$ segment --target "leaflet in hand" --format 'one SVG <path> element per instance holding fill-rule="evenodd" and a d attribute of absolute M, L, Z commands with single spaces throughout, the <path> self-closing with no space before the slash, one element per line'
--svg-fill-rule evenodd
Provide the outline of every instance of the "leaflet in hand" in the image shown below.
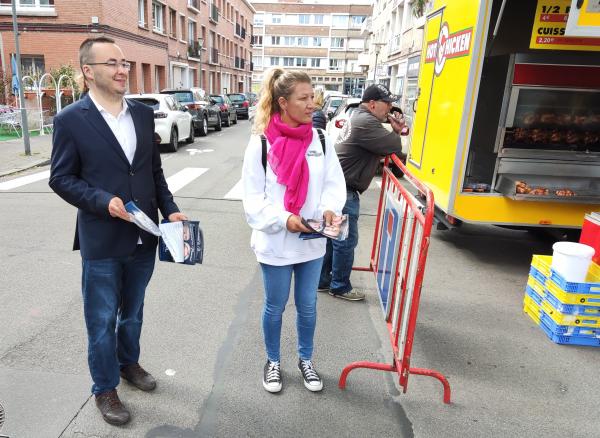
<path fill-rule="evenodd" d="M 147 216 L 133 201 L 129 201 L 129 202 L 125 204 L 125 209 L 129 214 L 131 221 L 135 223 L 139 227 L 147 232 L 156 236 L 161 236 L 161 232 L 158 226 L 154 222 L 154 221 Z"/>
<path fill-rule="evenodd" d="M 203 257 L 203 235 L 198 221 L 188 221 L 170 222 L 166 220 L 158 226 L 133 202 L 131 201 L 124 205 L 130 216 L 132 222 L 145 231 L 159 237 L 159 260 L 173 262 L 188 264 L 202 263 Z"/>
<path fill-rule="evenodd" d="M 334 240 L 341 241 L 345 240 L 348 235 L 348 214 L 334 217 L 330 226 L 326 226 L 324 219 L 302 219 L 302 224 L 315 231 L 311 233 L 306 233 L 302 232 L 299 237 L 305 240 L 309 239 L 326 237 Z"/>

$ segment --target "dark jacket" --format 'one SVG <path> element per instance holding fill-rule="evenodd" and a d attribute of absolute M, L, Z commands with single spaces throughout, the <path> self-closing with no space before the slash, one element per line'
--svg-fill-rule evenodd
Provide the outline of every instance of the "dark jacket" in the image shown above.
<path fill-rule="evenodd" d="M 135 224 L 109 216 L 108 205 L 111 199 L 117 195 L 125 203 L 132 200 L 157 224 L 159 208 L 165 218 L 178 210 L 164 177 L 158 148 L 153 141 L 154 131 L 154 114 L 151 108 L 134 101 L 128 101 L 129 109 L 134 123 L 137 139 L 136 149 L 132 164 L 130 164 L 115 136 L 88 95 L 69 106 L 54 117 L 53 144 L 49 185 L 64 200 L 78 208 L 74 250 L 80 249 L 82 259 L 101 259 L 131 255 L 136 249 L 139 236 L 146 250 L 155 250 L 158 238 L 139 229 Z"/>
<path fill-rule="evenodd" d="M 362 193 L 368 188 L 376 172 L 381 157 L 394 153 L 401 157 L 402 151 L 401 137 L 393 131 L 389 132 L 373 114 L 363 107 L 359 106 L 344 125 L 336 141 L 335 147 L 344 173 L 347 187 Z"/>
<path fill-rule="evenodd" d="M 324 113 L 321 109 L 320 109 L 313 111 L 312 118 L 312 123 L 314 128 L 326 129 L 327 119 Z"/>

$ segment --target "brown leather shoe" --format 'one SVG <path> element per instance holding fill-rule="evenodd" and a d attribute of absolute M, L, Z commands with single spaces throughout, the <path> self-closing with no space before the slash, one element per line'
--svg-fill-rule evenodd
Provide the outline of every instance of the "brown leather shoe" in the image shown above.
<path fill-rule="evenodd" d="M 121 377 L 126 380 L 139 389 L 145 391 L 151 391 L 155 389 L 156 385 L 156 381 L 153 376 L 145 371 L 140 365 L 136 363 L 123 367 L 120 372 Z"/>
<path fill-rule="evenodd" d="M 116 390 L 111 390 L 113 391 L 104 392 L 95 396 L 96 405 L 102 414 L 104 420 L 108 423 L 114 425 L 125 425 L 130 419 L 130 412 L 124 407 L 119 398 Z"/>

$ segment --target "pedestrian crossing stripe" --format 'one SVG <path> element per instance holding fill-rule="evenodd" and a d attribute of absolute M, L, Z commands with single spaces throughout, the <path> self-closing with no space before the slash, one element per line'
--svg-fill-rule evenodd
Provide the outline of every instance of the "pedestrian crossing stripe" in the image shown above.
<path fill-rule="evenodd" d="M 171 176 L 166 179 L 167 183 L 172 194 L 174 194 L 181 189 L 190 183 L 209 170 L 208 168 L 185 168 Z"/>
<path fill-rule="evenodd" d="M 11 190 L 25 185 L 45 179 L 49 178 L 50 174 L 50 170 L 44 171 L 28 175 L 0 183 L 0 190 L 3 191 Z"/>

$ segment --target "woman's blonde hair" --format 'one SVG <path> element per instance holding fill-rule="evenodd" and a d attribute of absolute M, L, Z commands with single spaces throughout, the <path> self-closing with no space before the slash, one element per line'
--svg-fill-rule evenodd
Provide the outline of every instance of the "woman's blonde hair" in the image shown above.
<path fill-rule="evenodd" d="M 265 73 L 256 112 L 253 130 L 254 134 L 262 134 L 268 125 L 273 114 L 282 112 L 278 102 L 279 97 L 289 98 L 293 92 L 294 87 L 299 83 L 311 83 L 311 79 L 305 72 L 297 70 L 285 70 L 276 67 L 269 70 Z"/>
<path fill-rule="evenodd" d="M 313 101 L 317 109 L 321 110 L 323 106 L 324 99 L 324 95 L 322 89 L 316 89 L 314 92 L 314 99 Z"/>

